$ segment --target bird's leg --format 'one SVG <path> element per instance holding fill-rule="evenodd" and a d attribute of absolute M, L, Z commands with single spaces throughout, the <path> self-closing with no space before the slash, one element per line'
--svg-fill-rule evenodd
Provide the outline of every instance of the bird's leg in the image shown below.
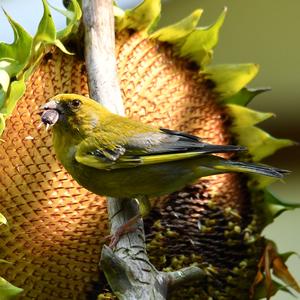
<path fill-rule="evenodd" d="M 109 247 L 113 249 L 115 248 L 121 237 L 125 234 L 133 232 L 137 229 L 136 224 L 137 226 L 137 222 L 141 216 L 142 215 L 138 214 L 130 219 L 125 223 L 117 229 L 115 233 L 111 234 L 104 239 L 110 239 Z"/>
<path fill-rule="evenodd" d="M 142 215 L 138 214 L 130 219 L 125 223 L 117 229 L 115 233 L 105 236 L 102 241 L 103 242 L 110 240 L 109 247 L 112 249 L 114 249 L 122 236 L 125 234 L 133 232 L 136 230 L 136 224 L 138 220 L 141 216 Z"/>
<path fill-rule="evenodd" d="M 135 225 L 140 217 L 142 216 L 139 212 L 138 214 L 132 217 L 127 219 L 127 221 L 125 221 L 121 222 L 124 223 L 118 227 L 114 230 L 113 229 L 114 232 L 104 237 L 102 240 L 103 243 L 109 240 L 109 247 L 113 249 L 115 248 L 120 239 L 123 235 L 128 233 L 133 232 L 137 229 Z M 111 216 L 111 220 L 115 218 L 118 218 L 119 213 L 123 211 L 124 207 L 125 204 L 126 206 L 127 201 L 124 201 L 127 199 L 123 199 L 120 203 L 121 205 L 119 209 Z"/>
<path fill-rule="evenodd" d="M 139 204 L 139 213 L 130 219 L 118 228 L 117 229 L 114 233 L 109 235 L 104 238 L 104 241 L 109 240 L 110 240 L 109 247 L 113 249 L 117 244 L 122 236 L 125 234 L 130 233 L 135 231 L 137 227 L 136 224 L 139 219 L 145 216 L 149 213 L 151 209 L 151 205 L 149 200 L 148 197 L 144 197 L 137 198 L 137 200 Z M 116 216 L 123 209 L 121 209 L 113 216 Z"/>

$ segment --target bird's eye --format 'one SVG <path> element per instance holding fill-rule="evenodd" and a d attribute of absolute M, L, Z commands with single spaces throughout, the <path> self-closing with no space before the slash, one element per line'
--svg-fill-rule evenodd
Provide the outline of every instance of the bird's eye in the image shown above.
<path fill-rule="evenodd" d="M 77 108 L 81 105 L 81 101 L 77 99 L 75 99 L 71 101 L 71 104 L 73 108 Z"/>

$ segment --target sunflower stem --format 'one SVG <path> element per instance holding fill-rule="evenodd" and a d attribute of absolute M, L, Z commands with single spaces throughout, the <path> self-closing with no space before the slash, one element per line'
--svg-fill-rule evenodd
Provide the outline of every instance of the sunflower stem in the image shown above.
<path fill-rule="evenodd" d="M 169 273 L 159 272 L 150 262 L 146 250 L 144 228 L 142 218 L 136 222 L 136 230 L 121 236 L 113 251 L 105 245 L 102 250 L 100 265 L 112 290 L 119 299 L 129 300 L 142 299 L 146 300 L 154 299 L 159 300 L 166 299 L 167 291 L 168 287 L 174 287 L 192 281 L 196 278 L 203 278 L 203 272 L 198 268 L 194 267 L 175 272 Z M 82 0 L 84 32 L 85 34 L 85 57 L 88 76 L 89 93 L 91 97 L 113 112 L 124 116 L 124 108 L 121 95 L 116 68 L 115 49 L 115 37 L 113 7 L 113 0 Z M 114 235 L 120 227 L 139 214 L 139 209 L 137 201 L 133 199 L 122 199 L 108 198 L 107 204 L 108 208 L 108 213 L 111 225 L 111 234 Z"/>

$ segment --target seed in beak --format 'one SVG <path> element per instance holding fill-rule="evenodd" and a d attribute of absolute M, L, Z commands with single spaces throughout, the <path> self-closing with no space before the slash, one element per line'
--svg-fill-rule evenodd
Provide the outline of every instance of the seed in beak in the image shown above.
<path fill-rule="evenodd" d="M 44 111 L 41 117 L 41 121 L 46 125 L 46 129 L 48 129 L 50 125 L 51 126 L 55 125 L 59 118 L 59 112 L 57 110 L 49 109 L 45 111 Z"/>

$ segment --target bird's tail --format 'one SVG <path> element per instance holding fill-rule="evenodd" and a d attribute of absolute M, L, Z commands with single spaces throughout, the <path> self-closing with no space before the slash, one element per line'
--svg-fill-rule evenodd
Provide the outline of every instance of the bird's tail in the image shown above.
<path fill-rule="evenodd" d="M 233 172 L 251 173 L 256 174 L 277 178 L 282 178 L 286 175 L 290 173 L 290 171 L 277 168 L 265 165 L 245 162 L 240 162 L 228 160 L 215 156 L 211 156 L 211 160 L 209 161 L 207 166 L 217 171 L 220 171 L 220 173 Z"/>
<path fill-rule="evenodd" d="M 260 164 L 249 163 L 245 162 L 239 162 L 228 160 L 222 160 L 222 163 L 218 165 L 215 165 L 214 168 L 221 171 L 223 170 L 227 172 L 233 172 L 252 173 L 277 178 L 283 178 L 286 174 L 290 173 L 290 171 L 272 167 Z"/>

